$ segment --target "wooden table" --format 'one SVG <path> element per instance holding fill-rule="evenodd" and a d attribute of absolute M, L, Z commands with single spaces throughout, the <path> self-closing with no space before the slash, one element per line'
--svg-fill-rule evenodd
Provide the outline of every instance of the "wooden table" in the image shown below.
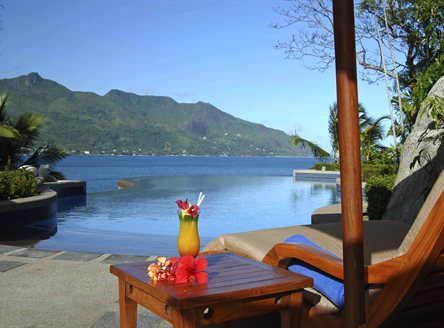
<path fill-rule="evenodd" d="M 233 320 L 279 310 L 281 314 L 281 327 L 299 327 L 302 301 L 302 288 L 312 287 L 312 279 L 304 276 L 273 267 L 232 254 L 224 253 L 205 256 L 209 264 L 207 270 L 209 277 L 208 284 L 202 285 L 175 284 L 170 282 L 151 281 L 147 274 L 148 262 L 131 263 L 112 265 L 110 271 L 119 278 L 120 318 L 120 328 L 136 328 L 137 314 L 137 304 L 140 304 L 159 316 L 172 323 L 174 328 L 180 328 L 197 327 L 214 323 L 219 324 Z"/>

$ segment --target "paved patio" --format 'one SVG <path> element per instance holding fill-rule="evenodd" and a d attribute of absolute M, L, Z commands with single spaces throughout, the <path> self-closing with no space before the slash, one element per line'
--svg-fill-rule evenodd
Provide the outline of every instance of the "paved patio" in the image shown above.
<path fill-rule="evenodd" d="M 93 253 L 39 250 L 12 246 L 0 245 L 0 328 L 115 328 L 119 327 L 119 306 L 118 301 L 117 278 L 109 273 L 109 265 L 117 263 L 154 260 L 156 256 L 139 256 Z M 172 326 L 168 323 L 139 305 L 138 310 L 138 327 L 163 328 Z M 232 323 L 233 328 L 248 327 L 263 328 L 278 327 L 279 323 L 276 318 L 264 316 L 260 318 L 243 320 Z M 419 322 L 412 323 L 412 327 L 444 327 L 444 313 Z"/>
<path fill-rule="evenodd" d="M 4 328 L 79 327 L 119 327 L 119 312 L 117 282 L 117 278 L 109 273 L 109 264 L 134 261 L 153 260 L 155 256 L 148 257 L 105 254 L 39 250 L 10 246 L 0 245 L 0 327 Z M 170 324 L 139 306 L 138 327 L 171 327 Z"/>

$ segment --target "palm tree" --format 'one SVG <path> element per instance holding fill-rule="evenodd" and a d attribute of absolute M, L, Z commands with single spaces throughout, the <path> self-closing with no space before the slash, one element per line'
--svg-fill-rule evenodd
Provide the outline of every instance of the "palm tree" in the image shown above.
<path fill-rule="evenodd" d="M 382 122 L 383 121 L 390 118 L 386 115 L 376 119 L 368 115 L 365 107 L 361 104 L 359 104 L 359 123 L 361 142 L 361 154 L 366 162 L 371 161 L 371 154 L 374 150 L 386 148 L 379 144 L 379 143 L 384 137 Z M 337 105 L 335 102 L 330 108 L 328 127 L 333 154 L 338 158 L 339 150 L 338 123 L 338 110 Z"/>
<path fill-rule="evenodd" d="M 68 156 L 68 153 L 60 147 L 55 145 L 46 145 L 40 146 L 33 150 L 35 142 L 38 140 L 43 122 L 43 118 L 38 115 L 28 113 L 22 114 L 15 118 L 9 116 L 6 111 L 6 103 L 7 97 L 0 97 L 0 125 L 2 133 L 0 140 L 0 169 L 14 169 L 24 165 L 31 165 L 37 167 L 43 164 L 53 164 Z M 50 174 L 58 178 L 63 178 L 63 174 L 51 170 Z"/>
<path fill-rule="evenodd" d="M 361 154 L 364 158 L 364 161 L 369 162 L 371 159 L 371 155 L 373 151 L 378 150 L 385 148 L 378 142 L 383 139 L 383 132 L 382 121 L 386 119 L 390 119 L 388 115 L 375 119 L 369 116 L 365 123 L 365 126 L 362 126 L 361 133 Z"/>
<path fill-rule="evenodd" d="M 7 98 L 6 96 L 2 98 L 0 98 L 0 140 L 2 140 L 5 138 L 16 138 L 19 136 L 18 132 L 7 124 L 6 119 L 7 121 L 6 106 L 6 102 Z"/>
<path fill-rule="evenodd" d="M 299 145 L 303 148 L 304 148 L 308 147 L 310 151 L 311 151 L 315 158 L 322 159 L 324 159 L 330 157 L 330 154 L 315 143 L 312 142 L 302 138 L 296 133 L 291 137 L 291 144 L 295 146 Z"/>
<path fill-rule="evenodd" d="M 333 157 L 337 160 L 338 160 L 339 156 L 339 147 L 338 126 L 338 110 L 337 105 L 335 102 L 334 105 L 330 106 L 329 109 L 329 113 L 328 130 L 330 135 L 330 139 L 332 150 Z"/>

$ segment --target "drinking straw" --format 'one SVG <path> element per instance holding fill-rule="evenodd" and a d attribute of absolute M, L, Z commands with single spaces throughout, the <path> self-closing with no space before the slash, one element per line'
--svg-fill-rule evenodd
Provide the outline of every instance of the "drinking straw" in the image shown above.
<path fill-rule="evenodd" d="M 205 197 L 206 196 L 201 193 L 203 195 L 199 195 L 199 200 L 198 198 L 197 206 L 199 206 L 200 208 L 200 206 L 203 201 Z"/>

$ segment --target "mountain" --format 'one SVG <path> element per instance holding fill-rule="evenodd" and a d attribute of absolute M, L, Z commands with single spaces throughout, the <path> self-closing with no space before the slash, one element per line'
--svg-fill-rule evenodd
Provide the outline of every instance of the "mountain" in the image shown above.
<path fill-rule="evenodd" d="M 81 152 L 86 151 L 93 153 L 128 153 L 160 155 L 225 155 L 232 156 L 255 155 L 309 155 L 308 150 L 294 147 L 289 144 L 289 136 L 282 131 L 265 127 L 264 125 L 253 123 L 237 118 L 220 110 L 209 103 L 200 102 L 193 104 L 179 103 L 169 97 L 157 96 L 142 96 L 113 89 L 103 96 L 90 92 L 78 92 L 72 91 L 54 81 L 45 79 L 35 73 L 15 78 L 0 80 L 0 94 L 8 94 L 7 111 L 12 115 L 27 112 L 39 113 L 46 118 L 41 139 L 41 143 L 55 143 L 71 151 Z"/>

